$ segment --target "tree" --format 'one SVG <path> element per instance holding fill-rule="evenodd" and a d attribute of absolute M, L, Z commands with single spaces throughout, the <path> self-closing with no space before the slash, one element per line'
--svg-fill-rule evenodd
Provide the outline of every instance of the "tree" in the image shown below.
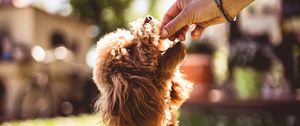
<path fill-rule="evenodd" d="M 133 0 L 70 0 L 70 2 L 73 8 L 73 14 L 89 21 L 94 24 L 98 25 L 99 29 L 100 29 L 99 36 L 100 36 L 109 32 L 113 31 L 118 28 L 127 26 L 128 22 L 126 20 L 126 16 L 127 16 L 126 12 L 127 8 L 129 8 L 130 5 Z"/>

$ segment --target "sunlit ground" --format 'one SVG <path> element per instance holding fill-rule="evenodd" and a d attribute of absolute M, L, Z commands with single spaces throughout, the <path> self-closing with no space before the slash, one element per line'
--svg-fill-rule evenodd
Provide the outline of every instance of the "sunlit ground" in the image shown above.
<path fill-rule="evenodd" d="M 96 115 L 79 115 L 81 116 L 60 117 L 48 119 L 40 119 L 28 120 L 22 121 L 8 122 L 1 124 L 0 125 L 1 126 L 103 126 L 100 122 L 98 116 Z"/>

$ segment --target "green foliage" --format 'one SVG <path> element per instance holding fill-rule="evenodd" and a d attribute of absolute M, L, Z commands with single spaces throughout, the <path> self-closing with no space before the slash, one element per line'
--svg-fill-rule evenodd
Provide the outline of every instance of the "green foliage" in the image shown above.
<path fill-rule="evenodd" d="M 222 112 L 212 111 L 208 110 L 210 111 L 194 111 L 189 113 L 181 114 L 184 115 L 179 118 L 179 125 L 182 126 L 288 126 L 289 122 L 285 120 L 287 118 L 281 116 L 279 117 L 273 116 L 267 113 L 259 113 L 255 114 L 255 113 L 251 114 L 249 113 L 231 114 L 223 114 Z M 281 118 L 282 119 L 277 119 L 277 118 Z"/>
<path fill-rule="evenodd" d="M 159 14 L 158 11 L 157 5 L 159 4 L 159 0 L 148 0 L 149 2 L 149 10 L 148 10 L 150 14 L 151 15 L 155 17 L 158 17 L 157 13 L 158 14 Z"/>
<path fill-rule="evenodd" d="M 259 98 L 263 82 L 263 73 L 251 67 L 240 67 L 236 66 L 233 70 L 233 74 L 234 88 L 236 92 L 236 95 L 242 100 L 252 99 L 256 99 Z"/>
<path fill-rule="evenodd" d="M 99 26 L 100 32 L 99 34 L 100 36 L 108 32 L 110 32 L 120 27 L 128 26 L 127 25 L 126 17 L 128 12 L 127 11 L 129 7 L 133 0 L 70 0 L 70 2 L 73 8 L 73 13 L 81 18 L 85 19 Z"/>

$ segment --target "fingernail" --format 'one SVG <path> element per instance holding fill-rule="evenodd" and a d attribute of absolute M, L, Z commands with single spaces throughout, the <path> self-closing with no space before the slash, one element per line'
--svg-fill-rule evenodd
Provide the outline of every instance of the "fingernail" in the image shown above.
<path fill-rule="evenodd" d="M 166 38 L 168 34 L 167 30 L 165 29 L 163 29 L 160 33 L 160 37 L 162 38 Z"/>
<path fill-rule="evenodd" d="M 200 33 L 199 31 L 195 31 L 197 32 L 193 32 L 195 33 L 193 34 L 197 36 L 201 34 Z"/>

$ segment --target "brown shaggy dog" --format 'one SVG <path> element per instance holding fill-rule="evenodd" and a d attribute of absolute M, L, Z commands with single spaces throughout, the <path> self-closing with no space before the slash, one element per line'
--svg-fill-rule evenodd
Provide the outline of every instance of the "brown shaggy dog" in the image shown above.
<path fill-rule="evenodd" d="M 159 22 L 148 15 L 145 19 L 141 19 L 132 23 L 133 28 L 129 31 L 123 30 L 118 30 L 103 37 L 97 44 L 98 58 L 97 56 L 96 65 L 94 69 L 93 78 L 97 85 L 101 93 L 100 97 L 97 102 L 96 106 L 101 115 L 103 123 L 108 126 L 172 126 L 177 125 L 177 122 L 173 112 L 178 109 L 183 102 L 187 99 L 192 86 L 192 83 L 184 79 L 178 68 L 185 56 L 185 46 L 179 42 L 165 51 L 164 53 L 159 50 Z"/>

